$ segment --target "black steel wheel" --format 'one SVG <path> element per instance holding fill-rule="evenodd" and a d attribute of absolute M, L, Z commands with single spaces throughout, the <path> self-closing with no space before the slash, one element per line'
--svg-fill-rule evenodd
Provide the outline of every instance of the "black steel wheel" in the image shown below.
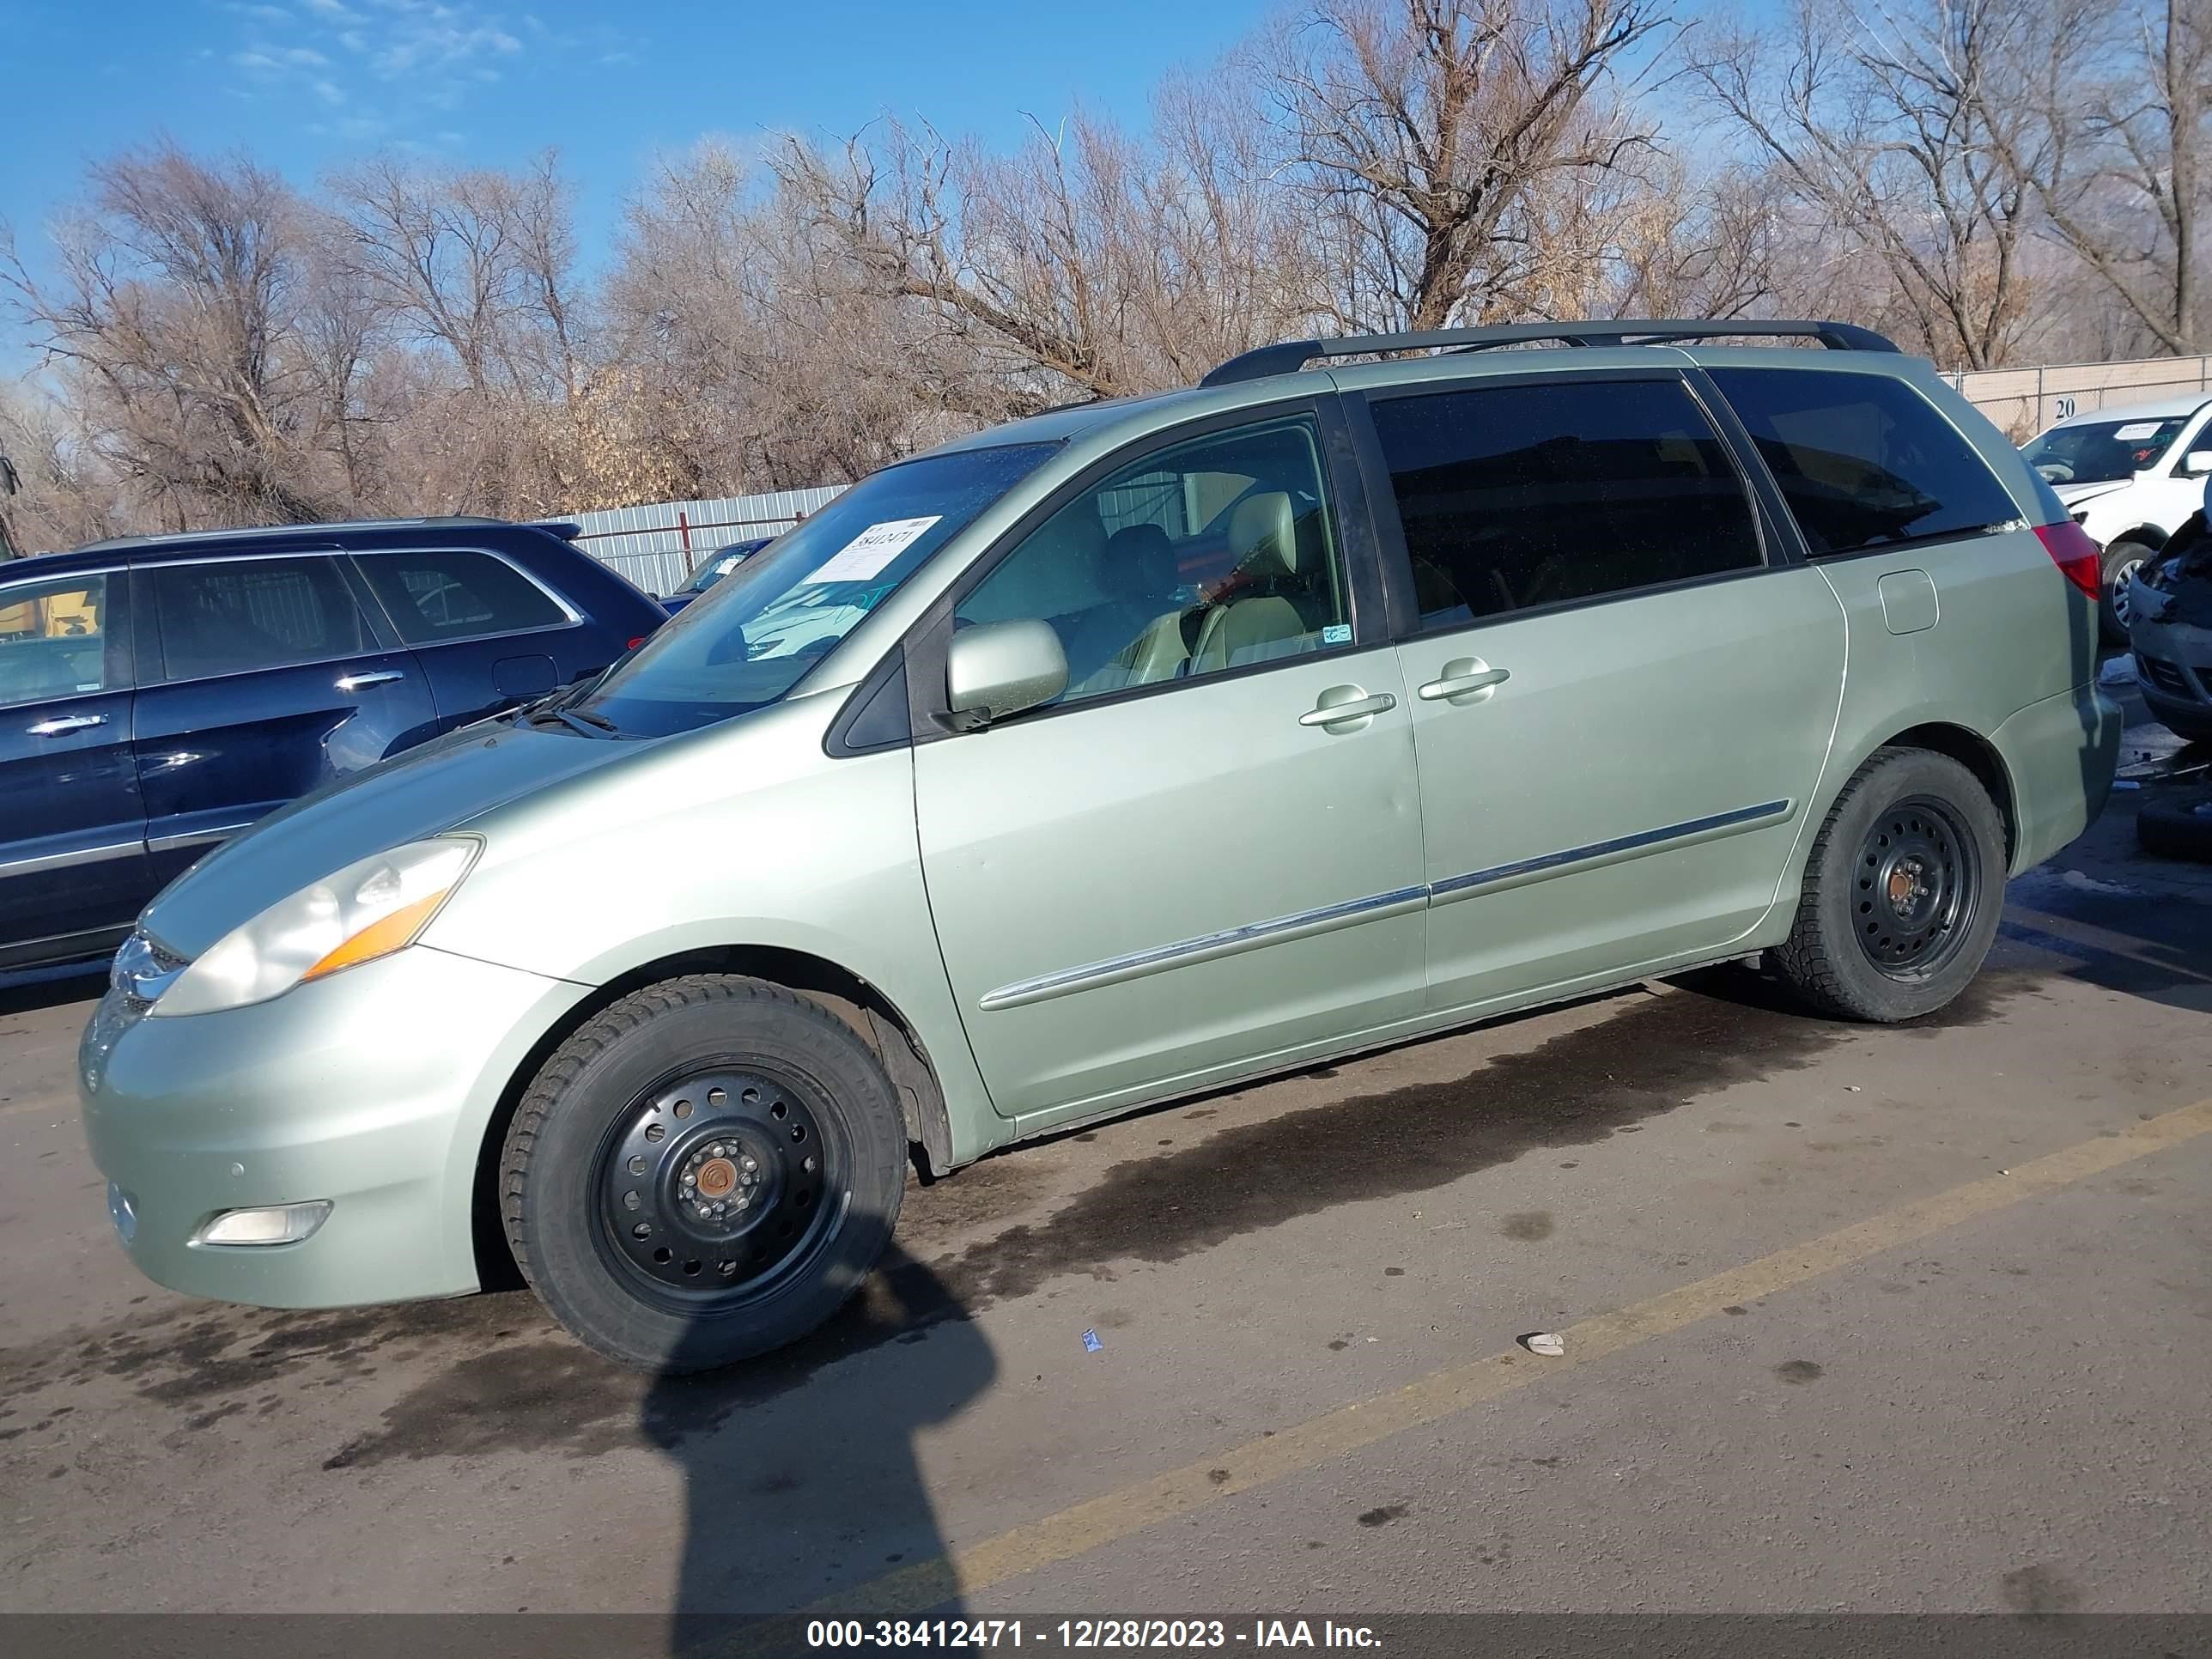
<path fill-rule="evenodd" d="M 649 986 L 602 1010 L 556 1048 L 524 1095 L 507 1135 L 501 1165 L 501 1216 L 518 1266 L 555 1316 L 584 1343 L 623 1363 L 668 1375 L 723 1366 L 790 1343 L 823 1322 L 858 1288 L 888 1243 L 902 1198 L 908 1146 L 896 1097 L 872 1048 L 853 1028 L 822 1006 L 778 986 L 736 975 L 696 975 Z"/>
<path fill-rule="evenodd" d="M 603 1244 L 648 1296 L 686 1313 L 726 1311 L 769 1292 L 785 1274 L 803 1272 L 809 1255 L 836 1231 L 845 1188 L 848 1155 L 807 1101 L 808 1086 L 758 1068 L 724 1063 L 688 1071 L 645 1091 L 610 1122 L 596 1179 Z"/>
<path fill-rule="evenodd" d="M 1880 971 L 1899 981 L 1921 981 L 1939 971 L 1965 941 L 1960 921 L 1973 915 L 1981 877 L 1977 845 L 1950 806 L 1929 796 L 1912 796 L 1898 802 L 1876 817 L 1863 839 L 1853 882 L 1854 934 L 1867 958 Z"/>
<path fill-rule="evenodd" d="M 1815 837 L 1790 933 L 1771 954 L 1775 966 L 1801 997 L 1818 1011 L 1840 1017 L 1886 1023 L 1923 1017 L 1951 1001 L 1978 970 L 1996 933 L 2007 855 L 2004 822 L 1982 781 L 1959 760 L 1923 749 L 1879 749 L 1844 787 Z"/>

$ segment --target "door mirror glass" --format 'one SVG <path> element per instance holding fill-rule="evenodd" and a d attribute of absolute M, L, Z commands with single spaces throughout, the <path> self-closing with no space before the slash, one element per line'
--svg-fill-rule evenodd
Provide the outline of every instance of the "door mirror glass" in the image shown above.
<path fill-rule="evenodd" d="M 2184 471 L 2189 477 L 2204 477 L 2212 474 L 2212 448 L 2191 451 L 2185 458 Z"/>
<path fill-rule="evenodd" d="M 1060 638 L 1049 623 L 1040 619 L 1017 619 L 969 626 L 955 633 L 948 650 L 948 706 L 957 724 L 977 726 L 1048 702 L 1062 694 L 1067 681 L 1067 660 Z"/>

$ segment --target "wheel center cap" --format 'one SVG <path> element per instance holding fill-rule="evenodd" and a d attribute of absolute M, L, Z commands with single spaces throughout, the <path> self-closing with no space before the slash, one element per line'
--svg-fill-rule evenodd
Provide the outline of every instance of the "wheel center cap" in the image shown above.
<path fill-rule="evenodd" d="M 1887 896 L 1893 908 L 1901 913 L 1910 908 L 1921 892 L 1917 866 L 1909 861 L 1899 865 L 1891 870 L 1887 881 Z"/>
<path fill-rule="evenodd" d="M 722 1198 L 735 1189 L 738 1178 L 736 1165 L 726 1158 L 714 1158 L 699 1166 L 696 1177 L 698 1191 L 710 1198 Z"/>

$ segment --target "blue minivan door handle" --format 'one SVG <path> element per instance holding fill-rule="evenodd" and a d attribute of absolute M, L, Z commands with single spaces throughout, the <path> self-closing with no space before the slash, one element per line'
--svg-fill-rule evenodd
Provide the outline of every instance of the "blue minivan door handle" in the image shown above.
<path fill-rule="evenodd" d="M 387 670 L 344 675 L 335 682 L 336 689 L 345 691 L 352 691 L 375 685 L 404 680 L 404 676 L 401 672 Z"/>
<path fill-rule="evenodd" d="M 40 736 L 53 736 L 94 727 L 106 724 L 106 716 L 99 714 L 73 714 L 52 717 L 37 721 L 26 728 L 29 734 Z"/>

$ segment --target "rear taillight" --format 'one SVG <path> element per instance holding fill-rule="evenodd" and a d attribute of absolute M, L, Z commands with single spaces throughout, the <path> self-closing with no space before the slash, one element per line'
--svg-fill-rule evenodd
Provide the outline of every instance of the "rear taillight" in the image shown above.
<path fill-rule="evenodd" d="M 2037 526 L 2034 532 L 2063 574 L 2084 594 L 2094 600 L 2101 598 L 2102 551 L 2081 526 L 2070 521 Z"/>
<path fill-rule="evenodd" d="M 635 651 L 644 643 L 645 636 L 637 636 L 627 641 L 626 650 Z"/>

